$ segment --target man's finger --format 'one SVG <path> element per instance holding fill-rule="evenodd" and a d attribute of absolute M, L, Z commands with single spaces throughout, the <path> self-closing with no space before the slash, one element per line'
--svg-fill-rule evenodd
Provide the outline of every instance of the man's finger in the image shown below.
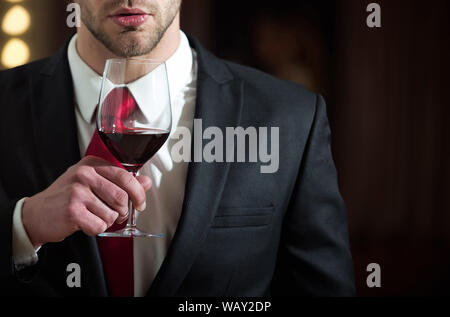
<path fill-rule="evenodd" d="M 145 191 L 147 191 L 151 188 L 152 184 L 150 177 L 144 175 L 140 175 L 135 178 L 138 180 L 138 181 L 143 187 Z"/>
<path fill-rule="evenodd" d="M 113 210 L 119 213 L 120 216 L 126 216 L 128 212 L 128 193 L 124 190 L 106 178 L 100 175 L 95 171 L 96 174 L 93 178 L 89 185 L 93 193 L 105 203 Z"/>
<path fill-rule="evenodd" d="M 101 219 L 95 215 L 90 211 L 86 207 L 78 209 L 77 214 L 73 219 L 81 231 L 90 236 L 94 236 L 105 231 L 107 228 L 107 224 Z"/>
<path fill-rule="evenodd" d="M 86 208 L 92 213 L 103 220 L 107 225 L 108 227 L 112 226 L 118 217 L 119 213 L 113 210 L 98 198 L 92 193 L 91 193 L 90 197 L 88 197 L 86 202 L 85 203 Z"/>
<path fill-rule="evenodd" d="M 117 167 L 107 166 L 94 166 L 96 172 L 118 186 L 122 189 L 126 191 L 133 204 L 137 210 L 141 211 L 145 209 L 146 197 L 144 188 L 136 178 L 130 173 L 122 169 Z"/>

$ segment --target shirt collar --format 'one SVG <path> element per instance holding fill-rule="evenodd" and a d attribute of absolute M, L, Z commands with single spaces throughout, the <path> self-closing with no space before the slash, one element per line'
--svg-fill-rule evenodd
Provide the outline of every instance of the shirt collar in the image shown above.
<path fill-rule="evenodd" d="M 92 123 L 92 118 L 99 100 L 102 77 L 86 64 L 79 55 L 76 48 L 77 35 L 74 35 L 69 44 L 68 49 L 68 59 L 73 81 L 75 101 L 83 119 L 88 123 Z M 183 93 L 184 89 L 192 82 L 193 76 L 193 53 L 188 40 L 184 32 L 180 31 L 180 42 L 179 46 L 175 52 L 166 62 L 171 101 L 175 99 L 181 93 Z M 146 96 L 145 83 L 145 77 L 128 85 L 137 102 Z"/>

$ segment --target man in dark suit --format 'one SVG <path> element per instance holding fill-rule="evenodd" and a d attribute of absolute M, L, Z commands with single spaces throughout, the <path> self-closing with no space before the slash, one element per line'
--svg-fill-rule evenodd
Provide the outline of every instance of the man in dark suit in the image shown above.
<path fill-rule="evenodd" d="M 279 169 L 274 173 L 262 174 L 259 163 L 197 162 L 186 164 L 187 175 L 178 174 L 169 181 L 182 186 L 182 193 L 174 192 L 174 199 L 180 198 L 180 205 L 173 208 L 174 221 L 166 227 L 174 232 L 156 261 L 160 261 L 153 275 L 145 271 L 151 260 L 138 257 L 147 248 L 134 244 L 134 260 L 143 262 L 135 270 L 135 296 L 252 296 L 285 295 L 344 296 L 355 294 L 352 260 L 349 245 L 345 206 L 338 189 L 336 172 L 330 151 L 330 134 L 323 98 L 295 84 L 281 81 L 258 71 L 221 60 L 213 56 L 191 37 L 188 46 L 192 52 L 186 86 L 195 92 L 195 99 L 181 98 L 183 112 L 191 102 L 194 118 L 202 119 L 203 127 L 279 127 Z M 94 236 L 104 231 L 115 222 L 123 222 L 127 217 L 127 198 L 131 198 L 135 206 L 145 209 L 145 191 L 160 190 L 161 197 L 171 197 L 145 175 L 135 180 L 123 170 L 95 157 L 84 157 L 82 116 L 83 84 L 78 69 L 100 76 L 107 58 L 136 56 L 167 61 L 177 59 L 181 66 L 187 59 L 182 58 L 183 35 L 179 28 L 180 0 L 105 1 L 79 0 L 83 22 L 75 38 L 52 57 L 0 73 L 0 146 L 3 150 L 0 167 L 0 213 L 2 254 L 0 258 L 1 293 L 31 295 L 82 295 L 105 296 L 112 293 L 104 268 L 105 263 Z M 69 287 L 67 267 L 71 262 L 81 267 L 80 287 Z M 87 120 L 85 127 L 92 127 L 92 122 Z"/>

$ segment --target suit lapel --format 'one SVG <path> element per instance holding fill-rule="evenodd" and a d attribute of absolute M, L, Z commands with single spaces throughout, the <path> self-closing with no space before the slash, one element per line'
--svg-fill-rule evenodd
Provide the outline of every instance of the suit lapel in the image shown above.
<path fill-rule="evenodd" d="M 31 80 L 32 123 L 33 121 L 34 140 L 38 150 L 42 178 L 41 185 L 41 190 L 46 188 L 52 183 L 71 166 L 79 162 L 80 156 L 74 107 L 74 101 L 73 84 L 67 56 L 68 41 L 65 46 L 59 50 Z M 106 285 L 104 281 L 102 266 L 95 238 L 89 237 L 81 233 L 77 233 L 64 241 L 62 247 L 69 248 L 80 265 L 89 270 L 84 272 L 89 276 L 89 284 L 87 292 L 91 295 L 106 295 Z"/>
<path fill-rule="evenodd" d="M 173 296 L 176 292 L 186 276 L 200 251 L 218 207 L 225 184 L 229 168 L 229 163 L 202 163 L 190 163 L 189 167 L 182 213 L 177 229 L 166 257 L 148 293 L 151 296 Z M 191 46 L 196 49 L 198 65 L 197 92 L 197 97 L 195 115 L 195 119 L 202 119 L 203 130 L 210 126 L 220 127 L 224 133 L 226 127 L 238 127 L 241 119 L 243 83 L 231 74 L 225 64 L 202 48 L 195 39 L 190 38 Z"/>
<path fill-rule="evenodd" d="M 67 53 L 67 44 L 57 54 L 53 56 L 36 77 L 31 85 L 32 89 L 32 113 L 34 128 L 35 145 L 37 145 L 43 176 L 45 188 L 49 185 L 70 166 L 76 163 L 80 160 L 80 156 L 76 131 L 76 126 L 74 110 L 74 100 L 72 78 L 66 55 Z"/>

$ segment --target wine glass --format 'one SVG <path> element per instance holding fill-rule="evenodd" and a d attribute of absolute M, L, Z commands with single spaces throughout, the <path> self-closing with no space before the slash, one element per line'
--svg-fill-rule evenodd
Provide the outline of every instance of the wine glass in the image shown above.
<path fill-rule="evenodd" d="M 172 120 L 170 97 L 166 66 L 164 62 L 146 59 L 134 58 L 107 60 L 103 76 L 97 115 L 97 127 L 99 135 L 106 146 L 128 172 L 132 173 L 135 178 L 139 170 L 164 144 L 168 138 L 171 130 Z M 106 237 L 162 237 L 162 234 L 153 234 L 145 232 L 136 227 L 136 211 L 129 199 L 129 218 L 125 228 L 117 231 L 100 233 L 99 236 Z"/>

